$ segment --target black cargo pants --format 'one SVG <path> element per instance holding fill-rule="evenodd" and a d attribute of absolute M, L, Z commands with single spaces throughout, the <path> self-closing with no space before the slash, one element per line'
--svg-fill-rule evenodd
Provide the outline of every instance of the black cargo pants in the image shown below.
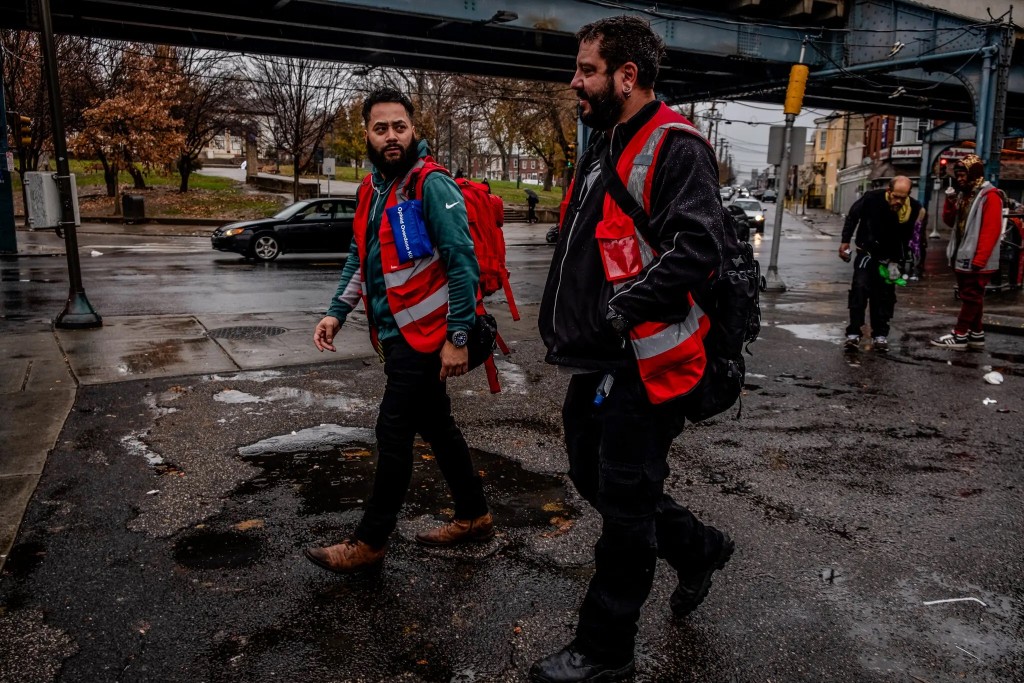
<path fill-rule="evenodd" d="M 878 270 L 879 262 L 865 253 L 858 252 L 854 262 L 854 273 L 848 300 L 850 320 L 845 334 L 860 336 L 865 320 L 865 311 L 870 301 L 871 336 L 888 336 L 890 331 L 890 322 L 894 314 L 896 301 L 895 284 L 887 284 Z"/>
<path fill-rule="evenodd" d="M 694 515 L 662 491 L 669 471 L 667 456 L 672 441 L 684 428 L 684 417 L 673 403 L 654 405 L 649 402 L 635 366 L 617 371 L 611 392 L 599 408 L 592 403 L 603 374 L 593 373 L 573 376 L 562 408 L 571 479 L 582 496 L 602 514 L 602 534 L 595 547 L 595 571 L 582 604 L 574 647 L 602 661 L 624 661 L 632 657 L 640 610 L 651 590 L 657 557 L 665 559 L 677 572 L 705 566 L 718 541 Z"/>

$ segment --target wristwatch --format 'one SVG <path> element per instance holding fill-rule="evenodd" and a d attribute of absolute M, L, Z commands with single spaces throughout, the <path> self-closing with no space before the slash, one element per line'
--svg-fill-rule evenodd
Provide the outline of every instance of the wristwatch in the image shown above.
<path fill-rule="evenodd" d="M 609 308 L 606 319 L 613 330 L 619 334 L 624 334 L 630 328 L 630 324 L 627 318 L 624 317 L 613 309 Z"/>
<path fill-rule="evenodd" d="M 464 330 L 458 330 L 456 331 L 451 331 L 447 333 L 447 339 L 451 344 L 457 348 L 464 348 L 468 342 L 468 333 Z"/>

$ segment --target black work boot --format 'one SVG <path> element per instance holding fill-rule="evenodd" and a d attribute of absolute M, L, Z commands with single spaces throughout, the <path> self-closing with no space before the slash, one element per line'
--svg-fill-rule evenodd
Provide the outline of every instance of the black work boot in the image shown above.
<path fill-rule="evenodd" d="M 679 574 L 679 584 L 670 597 L 670 604 L 672 611 L 676 618 L 682 618 L 693 612 L 704 600 L 710 589 L 712 574 L 717 570 L 722 569 L 731 557 L 736 546 L 727 533 L 708 528 L 715 533 L 720 533 L 722 537 L 719 550 L 709 558 L 705 567 L 691 572 Z"/>
<path fill-rule="evenodd" d="M 631 658 L 625 662 L 614 664 L 599 661 L 580 652 L 570 644 L 562 649 L 535 662 L 530 669 L 530 680 L 536 683 L 608 683 L 624 680 L 635 673 L 635 660 Z"/>

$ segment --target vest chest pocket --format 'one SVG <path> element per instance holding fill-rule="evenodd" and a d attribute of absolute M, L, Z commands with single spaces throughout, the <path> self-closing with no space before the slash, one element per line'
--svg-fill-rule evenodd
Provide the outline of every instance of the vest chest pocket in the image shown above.
<path fill-rule="evenodd" d="M 595 236 L 598 242 L 603 267 L 608 281 L 614 283 L 632 278 L 639 274 L 643 267 L 640 245 L 632 221 L 619 215 L 599 221 L 595 229 Z"/>
<path fill-rule="evenodd" d="M 387 229 L 382 225 L 379 235 L 384 263 L 390 271 L 412 266 L 415 260 L 431 256 L 434 250 L 422 216 L 422 205 L 420 200 L 408 200 L 386 209 Z"/>

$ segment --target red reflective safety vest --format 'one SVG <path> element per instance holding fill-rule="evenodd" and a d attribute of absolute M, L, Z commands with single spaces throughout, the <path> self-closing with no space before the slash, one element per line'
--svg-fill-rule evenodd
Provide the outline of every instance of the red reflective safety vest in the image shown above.
<path fill-rule="evenodd" d="M 389 307 L 404 339 L 415 350 L 424 353 L 433 353 L 439 351 L 446 339 L 449 296 L 447 275 L 436 246 L 430 256 L 400 263 L 393 233 L 386 211 L 382 211 L 378 236 L 385 284 Z M 370 312 L 365 276 L 366 234 L 375 189 L 372 184 L 372 177 L 367 175 L 357 190 L 357 207 L 353 225 L 354 236 L 360 252 L 360 281 L 364 306 Z M 420 158 L 405 177 L 392 184 L 384 209 L 390 208 L 406 200 L 405 189 L 412 174 L 421 171 L 425 174 L 433 170 L 444 169 L 429 157 Z M 375 330 L 371 329 L 374 345 L 378 347 Z"/>
<path fill-rule="evenodd" d="M 710 328 L 710 320 L 688 292 L 687 298 L 691 307 L 686 319 L 679 323 L 640 322 L 631 329 L 629 335 L 638 366 L 649 400 L 656 404 L 687 394 L 695 387 L 703 375 L 706 364 L 704 340 Z M 607 192 L 603 204 L 603 217 L 596 227 L 595 235 L 598 240 L 606 277 L 618 293 L 629 288 L 643 270 L 657 258 L 658 252 L 640 233 L 631 219 Z M 704 139 L 697 129 L 686 119 L 662 103 L 657 112 L 628 143 L 616 165 L 616 171 L 632 197 L 641 205 L 647 214 L 651 214 L 650 197 L 657 157 L 668 129 L 683 129 Z"/>

